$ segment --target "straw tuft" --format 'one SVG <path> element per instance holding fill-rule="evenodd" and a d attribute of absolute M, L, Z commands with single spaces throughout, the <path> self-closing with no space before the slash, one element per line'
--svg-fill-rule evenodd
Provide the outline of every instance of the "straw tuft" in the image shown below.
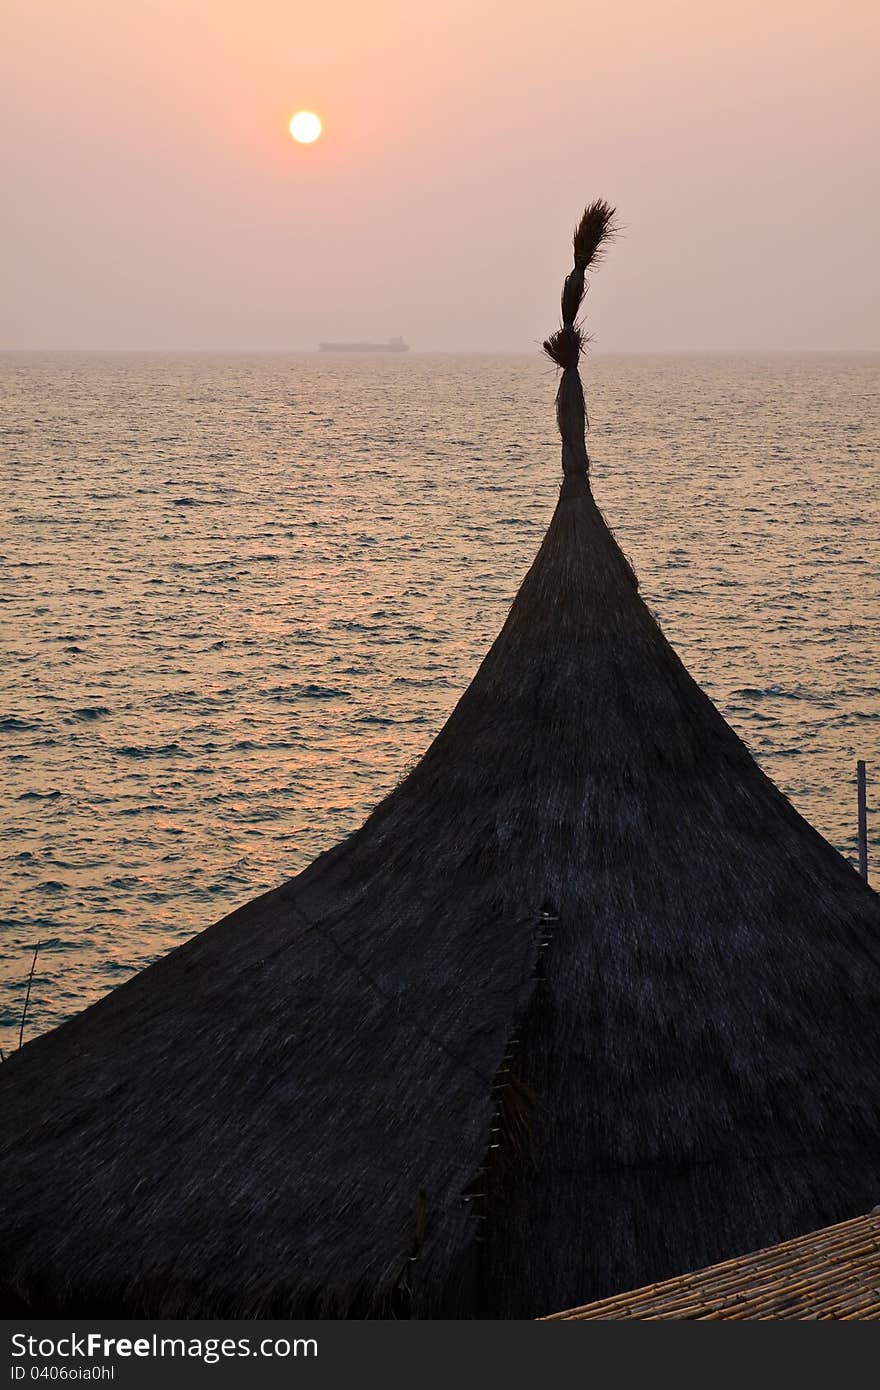
<path fill-rule="evenodd" d="M 619 230 L 615 222 L 616 210 L 605 199 L 597 199 L 586 208 L 575 231 L 573 240 L 575 265 L 584 270 L 601 259 L 609 241 L 613 239 Z"/>
<path fill-rule="evenodd" d="M 556 365 L 563 369 L 576 369 L 585 339 L 582 329 L 571 325 L 565 324 L 543 342 L 543 349 Z"/>

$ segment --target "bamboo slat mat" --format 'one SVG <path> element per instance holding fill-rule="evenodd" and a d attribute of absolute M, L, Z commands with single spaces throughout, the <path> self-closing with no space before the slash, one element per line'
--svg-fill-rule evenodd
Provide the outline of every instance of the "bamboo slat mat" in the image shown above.
<path fill-rule="evenodd" d="M 695 1320 L 880 1320 L 880 1209 L 872 1213 L 711 1267 L 623 1293 L 542 1320 L 686 1319 Z"/>

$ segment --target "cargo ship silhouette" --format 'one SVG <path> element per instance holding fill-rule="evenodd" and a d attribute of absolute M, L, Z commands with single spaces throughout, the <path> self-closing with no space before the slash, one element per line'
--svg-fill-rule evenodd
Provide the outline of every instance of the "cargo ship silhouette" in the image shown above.
<path fill-rule="evenodd" d="M 320 342 L 319 349 L 323 352 L 404 352 L 409 350 L 409 346 L 401 336 L 394 336 L 383 342 L 358 341 L 346 342 Z"/>

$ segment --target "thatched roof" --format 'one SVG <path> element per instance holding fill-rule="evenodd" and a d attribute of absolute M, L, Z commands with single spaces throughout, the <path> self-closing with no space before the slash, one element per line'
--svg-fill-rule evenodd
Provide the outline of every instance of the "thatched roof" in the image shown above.
<path fill-rule="evenodd" d="M 563 327 L 547 347 L 563 369 L 558 400 L 565 480 L 545 539 L 495 643 L 428 753 L 357 831 L 294 879 L 223 919 L 0 1067 L 0 1280 L 8 1293 L 34 1308 L 152 1315 L 275 1314 L 533 1316 L 708 1264 L 855 1215 L 874 1204 L 880 1176 L 880 901 L 863 880 L 799 815 L 763 773 L 666 642 L 590 492 L 576 326 L 586 262 L 608 229 L 610 209 L 599 204 L 579 230 L 580 255 L 563 294 Z"/>
<path fill-rule="evenodd" d="M 698 1271 L 548 1317 L 548 1321 L 577 1320 L 880 1320 L 880 1218 L 877 1212 Z"/>

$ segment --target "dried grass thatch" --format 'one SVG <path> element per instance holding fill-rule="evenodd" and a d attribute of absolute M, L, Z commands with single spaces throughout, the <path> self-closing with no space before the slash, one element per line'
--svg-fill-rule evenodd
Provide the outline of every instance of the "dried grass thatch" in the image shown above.
<path fill-rule="evenodd" d="M 494 645 L 426 756 L 356 832 L 294 879 L 225 918 L 0 1067 L 0 1286 L 31 1310 L 139 1315 L 533 1316 L 708 1264 L 841 1220 L 874 1205 L 880 1167 L 880 906 L 876 895 L 773 786 L 665 641 L 592 497 L 572 368 L 566 365 L 562 493 L 545 539 Z M 597 250 L 609 216 L 588 214 L 581 255 Z"/>

